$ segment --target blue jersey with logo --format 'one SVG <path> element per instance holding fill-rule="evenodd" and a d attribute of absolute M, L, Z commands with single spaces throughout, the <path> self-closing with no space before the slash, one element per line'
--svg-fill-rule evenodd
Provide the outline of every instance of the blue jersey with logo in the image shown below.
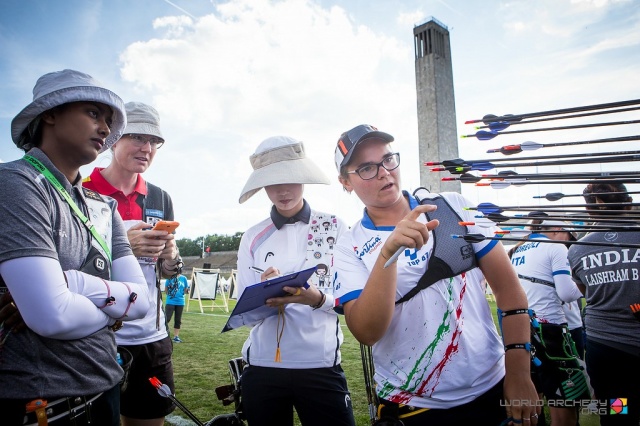
<path fill-rule="evenodd" d="M 183 275 L 179 275 L 176 279 L 167 279 L 165 283 L 165 290 L 167 295 L 166 300 L 167 305 L 185 306 L 185 290 L 190 288 L 187 278 Z"/>

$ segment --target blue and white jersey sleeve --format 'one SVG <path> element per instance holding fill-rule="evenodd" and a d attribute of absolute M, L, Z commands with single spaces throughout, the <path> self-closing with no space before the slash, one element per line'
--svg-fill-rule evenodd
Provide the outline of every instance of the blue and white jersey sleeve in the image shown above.
<path fill-rule="evenodd" d="M 571 276 L 571 270 L 568 258 L 568 250 L 563 244 L 552 244 L 552 268 L 553 280 L 555 284 L 558 297 L 564 302 L 572 302 L 578 300 L 582 295 L 582 294 L 573 280 Z"/>
<path fill-rule="evenodd" d="M 359 221 L 348 231 L 342 235 L 337 244 L 334 256 L 334 276 L 333 280 L 334 284 L 335 308 L 337 312 L 342 313 L 342 308 L 344 304 L 358 298 L 368 279 L 369 275 L 369 271 L 364 263 L 356 253 L 356 247 L 353 241 L 353 230 L 361 226 Z"/>

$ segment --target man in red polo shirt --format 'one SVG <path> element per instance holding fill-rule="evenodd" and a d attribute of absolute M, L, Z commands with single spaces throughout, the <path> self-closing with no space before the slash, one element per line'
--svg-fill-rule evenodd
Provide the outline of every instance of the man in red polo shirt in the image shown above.
<path fill-rule="evenodd" d="M 129 374 L 127 387 L 121 394 L 121 413 L 123 426 L 144 426 L 163 425 L 165 416 L 174 409 L 170 400 L 159 395 L 148 379 L 155 376 L 174 391 L 173 370 L 171 362 L 172 346 L 165 324 L 165 316 L 161 306 L 161 294 L 159 290 L 159 276 L 170 277 L 178 272 L 180 260 L 173 233 L 149 230 L 158 220 L 174 220 L 173 204 L 168 193 L 144 180 L 141 174 L 145 172 L 151 164 L 157 151 L 164 142 L 159 125 L 159 115 L 153 107 L 137 102 L 126 103 L 127 123 L 123 137 L 116 142 L 111 149 L 113 157 L 110 165 L 104 169 L 96 168 L 84 182 L 84 186 L 118 200 L 118 210 L 128 230 L 127 235 L 134 254 L 138 259 L 146 278 L 152 303 L 146 316 L 142 319 L 130 322 L 115 334 L 117 344 L 125 347 L 132 353 L 134 358 Z"/>

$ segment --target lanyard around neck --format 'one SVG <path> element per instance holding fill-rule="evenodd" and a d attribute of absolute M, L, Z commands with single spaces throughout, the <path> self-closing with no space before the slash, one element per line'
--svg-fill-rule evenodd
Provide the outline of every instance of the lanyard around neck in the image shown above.
<path fill-rule="evenodd" d="M 25 155 L 23 158 L 37 170 L 42 173 L 45 177 L 54 187 L 69 205 L 73 211 L 90 232 L 93 237 L 98 243 L 104 251 L 110 262 L 111 260 L 111 253 L 107 244 L 97 231 L 94 226 L 90 221 L 83 213 L 71 197 L 64 187 L 50 171 L 37 159 L 29 155 Z"/>

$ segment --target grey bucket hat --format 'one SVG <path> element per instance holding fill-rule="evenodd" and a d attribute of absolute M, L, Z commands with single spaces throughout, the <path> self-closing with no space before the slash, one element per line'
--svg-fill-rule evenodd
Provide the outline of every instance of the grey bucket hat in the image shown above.
<path fill-rule="evenodd" d="M 141 102 L 129 102 L 125 104 L 127 120 L 127 124 L 123 134 L 139 134 L 155 136 L 159 138 L 163 138 L 160 128 L 160 117 L 158 111 L 153 107 Z"/>
<path fill-rule="evenodd" d="M 66 69 L 64 70 L 45 74 L 38 79 L 33 89 L 33 101 L 22 110 L 11 122 L 11 131 L 12 139 L 19 148 L 24 149 L 25 140 L 21 136 L 33 120 L 46 111 L 63 104 L 82 101 L 97 102 L 110 106 L 113 112 L 111 131 L 101 152 L 103 152 L 109 148 L 122 136 L 126 123 L 125 106 L 121 98 L 113 92 L 107 89 L 98 81 L 89 75 L 75 70 Z"/>
<path fill-rule="evenodd" d="M 303 143 L 292 138 L 284 136 L 275 136 L 265 140 L 259 145 L 254 154 L 250 156 L 250 161 L 254 170 L 250 176 L 241 193 L 238 203 L 243 203 L 265 186 L 281 184 L 330 184 L 330 180 L 310 159 L 306 158 Z"/>

